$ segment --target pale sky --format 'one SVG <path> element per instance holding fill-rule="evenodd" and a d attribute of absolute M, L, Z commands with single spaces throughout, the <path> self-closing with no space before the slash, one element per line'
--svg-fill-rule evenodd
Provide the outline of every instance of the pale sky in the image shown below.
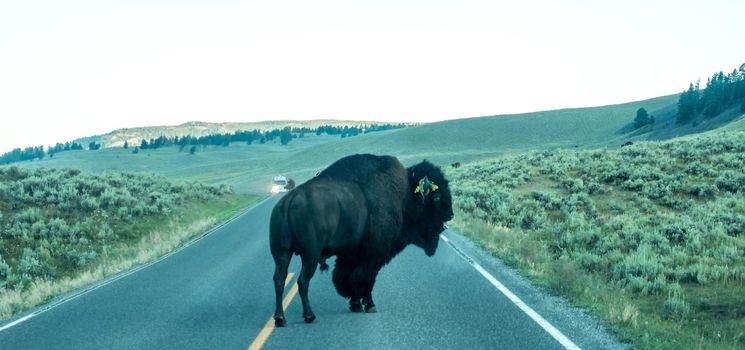
<path fill-rule="evenodd" d="M 0 0 L 0 152 L 33 145 L 48 145 L 126 127 L 178 124 L 195 120 L 215 122 L 321 118 L 424 122 L 458 118 L 626 102 L 680 92 L 692 81 L 721 70 L 728 72 L 745 62 L 745 1 L 468 1 L 311 1 L 65 0 Z"/>

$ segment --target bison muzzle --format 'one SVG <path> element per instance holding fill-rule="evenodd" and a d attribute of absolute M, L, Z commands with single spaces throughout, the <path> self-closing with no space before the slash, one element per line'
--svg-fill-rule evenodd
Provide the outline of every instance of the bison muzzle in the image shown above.
<path fill-rule="evenodd" d="M 376 308 L 372 298 L 372 292 L 378 272 L 409 244 L 420 246 L 429 257 L 435 253 L 444 224 L 453 217 L 452 200 L 447 181 L 439 167 L 425 161 L 405 169 L 395 157 L 364 154 L 345 157 L 335 162 L 312 179 L 292 190 L 277 203 L 272 212 L 270 226 L 270 249 L 275 262 L 274 282 L 276 297 L 275 326 L 286 326 L 286 321 L 282 305 L 284 285 L 292 255 L 300 255 L 302 266 L 297 282 L 302 303 L 304 320 L 309 323 L 316 320 L 308 299 L 309 283 L 320 263 L 322 271 L 329 267 L 325 262 L 328 257 L 337 256 L 332 279 L 338 293 L 349 300 L 349 309 L 354 312 L 375 312 Z"/>

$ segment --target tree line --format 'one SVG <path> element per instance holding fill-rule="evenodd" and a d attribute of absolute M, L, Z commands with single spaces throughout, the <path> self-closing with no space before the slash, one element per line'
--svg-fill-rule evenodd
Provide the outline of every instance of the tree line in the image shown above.
<path fill-rule="evenodd" d="M 702 91 L 699 86 L 699 82 L 694 83 L 690 83 L 688 89 L 679 96 L 677 120 L 678 124 L 686 124 L 701 115 L 705 118 L 713 118 L 730 108 L 739 104 L 741 112 L 745 112 L 745 63 L 728 74 L 721 72 L 716 73 L 707 79 L 706 88 Z"/>
<path fill-rule="evenodd" d="M 73 142 L 67 142 L 63 144 L 58 142 L 55 146 L 48 148 L 45 153 L 44 146 L 27 147 L 23 149 L 19 148 L 14 149 L 1 155 L 0 156 L 0 164 L 7 164 L 22 161 L 37 159 L 42 160 L 46 154 L 51 158 L 57 153 L 66 151 L 77 150 L 83 150 L 84 148 L 81 144 Z M 92 141 L 88 149 L 95 150 L 99 149 L 101 145 Z"/>
<path fill-rule="evenodd" d="M 142 139 L 133 152 L 136 153 L 140 150 L 147 149 L 155 149 L 167 146 L 179 146 L 181 152 L 190 146 L 189 152 L 194 153 L 197 146 L 228 146 L 233 142 L 244 142 L 250 145 L 254 142 L 262 144 L 278 139 L 282 145 L 286 145 L 296 138 L 304 138 L 306 134 L 315 134 L 319 136 L 323 134 L 332 135 L 338 135 L 343 138 L 355 136 L 366 133 L 396 129 L 406 127 L 406 124 L 377 124 L 353 126 L 341 126 L 325 125 L 314 128 L 303 127 L 299 128 L 289 126 L 265 131 L 261 131 L 256 129 L 249 131 L 244 130 L 231 133 L 219 133 L 196 137 L 191 135 L 170 137 L 162 136 L 148 140 Z M 130 148 L 129 144 L 125 141 L 124 148 Z"/>
<path fill-rule="evenodd" d="M 699 82 L 689 84 L 688 88 L 679 96 L 676 120 L 678 124 L 686 124 L 702 116 L 706 119 L 715 117 L 727 110 L 738 105 L 741 112 L 745 112 L 745 64 L 743 64 L 738 68 L 727 74 L 721 71 L 707 78 L 706 88 L 702 90 Z M 637 129 L 655 122 L 654 117 L 643 108 L 639 108 L 632 126 Z"/>
<path fill-rule="evenodd" d="M 262 144 L 278 139 L 282 145 L 286 145 L 296 138 L 303 138 L 307 134 L 326 135 L 338 135 L 343 138 L 372 132 L 396 129 L 407 127 L 404 123 L 397 124 L 378 124 L 351 126 L 341 126 L 325 125 L 314 128 L 303 127 L 299 128 L 293 127 L 276 128 L 268 131 L 261 131 L 256 129 L 249 131 L 244 130 L 231 133 L 219 133 L 196 137 L 191 135 L 170 137 L 162 136 L 148 140 L 142 139 L 138 145 L 131 145 L 126 140 L 122 148 L 127 149 L 134 146 L 133 153 L 139 153 L 139 150 L 150 149 L 156 149 L 166 146 L 179 146 L 181 152 L 189 146 L 189 152 L 194 154 L 197 146 L 227 146 L 234 142 L 244 142 L 250 145 L 254 142 L 258 142 Z M 16 148 L 9 152 L 0 155 L 0 164 L 8 164 L 17 162 L 37 159 L 41 160 L 46 156 L 53 157 L 57 153 L 74 150 L 85 150 L 84 145 L 74 142 L 56 143 L 56 144 L 47 148 L 40 146 L 23 148 Z M 87 149 L 95 151 L 101 149 L 103 144 L 93 141 L 88 144 Z"/>

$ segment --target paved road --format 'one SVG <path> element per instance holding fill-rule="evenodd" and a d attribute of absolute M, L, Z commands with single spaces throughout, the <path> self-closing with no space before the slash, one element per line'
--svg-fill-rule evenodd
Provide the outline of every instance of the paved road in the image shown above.
<path fill-rule="evenodd" d="M 268 246 L 268 220 L 271 209 L 279 197 L 267 200 L 207 236 L 166 259 L 65 302 L 0 332 L 0 349 L 247 349 L 259 335 L 273 312 L 272 261 Z M 311 326 L 302 322 L 299 297 L 292 298 L 287 310 L 289 327 L 264 331 L 272 331 L 263 344 L 263 349 L 313 348 L 322 349 L 352 349 L 356 348 L 399 349 L 421 348 L 452 349 L 490 348 L 507 349 L 561 349 L 565 347 L 503 294 L 446 242 L 441 242 L 437 254 L 429 259 L 418 247 L 409 247 L 381 271 L 375 290 L 375 298 L 379 313 L 373 314 L 353 314 L 347 311 L 347 302 L 335 293 L 328 273 L 317 273 L 310 285 L 310 298 L 318 319 Z M 449 241 L 512 291 L 538 314 L 580 348 L 590 349 L 623 347 L 590 318 L 535 288 L 497 261 L 484 254 L 456 233 L 446 231 Z M 290 272 L 299 272 L 299 259 L 294 257 Z M 296 282 L 294 277 L 286 290 Z"/>

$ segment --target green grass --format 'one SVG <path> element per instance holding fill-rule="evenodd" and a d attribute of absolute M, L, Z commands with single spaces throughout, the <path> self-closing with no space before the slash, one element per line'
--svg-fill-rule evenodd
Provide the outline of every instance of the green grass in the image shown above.
<path fill-rule="evenodd" d="M 710 133 L 716 133 L 726 131 L 730 131 L 734 132 L 741 131 L 745 131 L 745 113 L 741 113 L 739 117 L 729 124 L 717 129 L 710 131 Z"/>
<path fill-rule="evenodd" d="M 133 154 L 131 149 L 115 148 L 104 149 L 97 151 L 71 151 L 58 153 L 54 158 L 47 158 L 41 161 L 23 162 L 16 165 L 32 168 L 42 167 L 57 168 L 74 168 L 98 173 L 106 171 L 123 171 L 141 173 L 155 173 L 171 179 L 193 181 L 211 184 L 224 184 L 232 186 L 236 193 L 267 193 L 271 186 L 272 177 L 283 171 L 290 170 L 280 165 L 300 150 L 327 142 L 336 141 L 339 137 L 309 135 L 302 139 L 297 139 L 285 146 L 276 143 L 258 144 L 232 143 L 229 147 L 215 146 L 199 147 L 196 153 L 192 155 L 187 151 L 179 152 L 179 147 L 165 147 L 154 150 L 142 150 L 137 154 Z"/>
<path fill-rule="evenodd" d="M 640 348 L 661 349 L 693 348 L 712 349 L 745 349 L 745 230 L 745 132 L 728 132 L 691 136 L 667 142 L 646 142 L 616 150 L 551 150 L 492 159 L 449 170 L 456 214 L 454 226 L 540 284 L 566 296 L 576 304 L 602 317 L 620 338 Z"/>

